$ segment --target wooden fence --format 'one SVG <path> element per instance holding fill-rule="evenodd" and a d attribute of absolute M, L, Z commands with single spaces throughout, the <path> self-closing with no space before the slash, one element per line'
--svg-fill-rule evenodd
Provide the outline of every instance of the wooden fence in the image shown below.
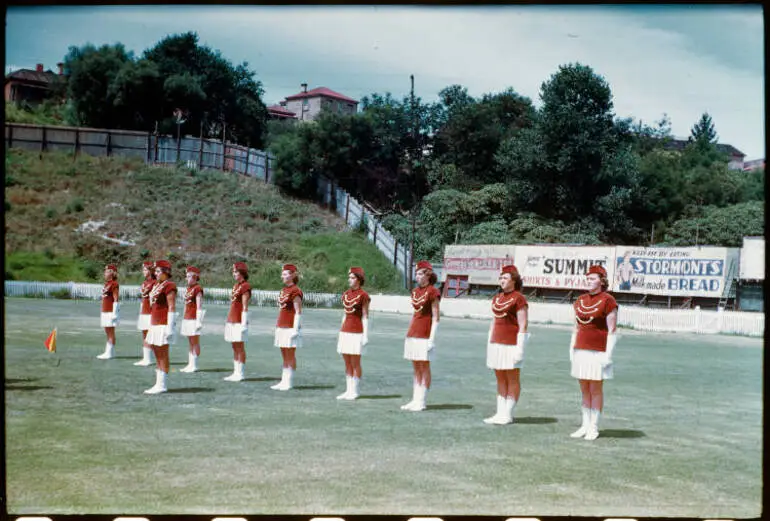
<path fill-rule="evenodd" d="M 213 139 L 204 139 L 188 136 L 178 140 L 171 136 L 139 131 L 25 124 L 15 123 L 5 123 L 6 148 L 20 148 L 33 151 L 66 151 L 76 155 L 82 153 L 93 156 L 117 156 L 142 158 L 147 164 L 176 164 L 180 162 L 192 168 L 210 168 L 239 173 L 270 182 L 275 158 L 267 152 Z"/>

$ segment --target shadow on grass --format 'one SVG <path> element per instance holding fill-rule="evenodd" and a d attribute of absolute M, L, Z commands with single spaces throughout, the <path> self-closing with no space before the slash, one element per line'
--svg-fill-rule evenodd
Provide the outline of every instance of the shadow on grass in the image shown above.
<path fill-rule="evenodd" d="M 646 435 L 643 431 L 626 429 L 606 429 L 608 430 L 600 429 L 600 437 L 609 438 L 637 438 L 646 437 Z"/>
<path fill-rule="evenodd" d="M 425 406 L 427 410 L 458 410 L 471 409 L 474 407 L 469 404 L 433 404 Z"/>
<path fill-rule="evenodd" d="M 137 360 L 137 361 L 141 358 L 138 356 L 128 356 L 122 355 L 120 356 L 113 356 L 112 359 L 117 360 Z"/>
<path fill-rule="evenodd" d="M 318 390 L 333 389 L 336 387 L 333 385 L 308 385 L 304 386 L 295 386 L 294 389 L 299 390 Z"/>
<path fill-rule="evenodd" d="M 258 377 L 246 378 L 242 381 L 251 382 L 276 382 L 280 381 L 280 377 L 269 377 L 265 376 L 267 377 Z"/>
<path fill-rule="evenodd" d="M 212 369 L 198 369 L 197 373 L 198 372 L 203 373 L 223 373 L 227 372 L 232 373 L 232 368 L 228 369 L 220 368 L 214 368 Z"/>
<path fill-rule="evenodd" d="M 54 389 L 50 386 L 23 386 L 7 385 L 3 388 L 7 391 L 32 391 L 43 390 Z"/>
<path fill-rule="evenodd" d="M 30 382 L 38 380 L 34 378 L 9 378 L 4 380 L 6 385 L 11 384 L 23 383 Z"/>
<path fill-rule="evenodd" d="M 168 389 L 167 393 L 181 393 L 179 394 L 192 393 L 213 392 L 214 390 L 213 388 L 197 387 L 189 387 L 187 388 L 182 388 Z"/>
<path fill-rule="evenodd" d="M 402 396 L 404 395 L 396 394 L 394 394 L 390 395 L 360 395 L 358 399 L 371 400 L 372 400 L 395 399 L 404 397 Z"/>
<path fill-rule="evenodd" d="M 556 418 L 548 417 L 515 417 L 514 423 L 519 424 L 548 424 L 557 423 L 558 420 Z"/>

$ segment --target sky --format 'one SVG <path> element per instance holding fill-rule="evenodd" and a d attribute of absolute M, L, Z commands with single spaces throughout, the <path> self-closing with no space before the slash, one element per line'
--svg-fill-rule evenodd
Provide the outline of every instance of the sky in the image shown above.
<path fill-rule="evenodd" d="M 711 114 L 721 143 L 731 144 L 746 154 L 746 160 L 765 158 L 764 23 L 761 5 L 644 6 L 483 6 L 479 7 L 371 6 L 177 6 L 48 6 L 7 8 L 5 68 L 33 68 L 37 62 L 54 71 L 70 46 L 122 43 L 137 56 L 169 34 L 196 31 L 202 44 L 218 50 L 233 63 L 247 62 L 265 89 L 264 101 L 270 106 L 301 90 L 300 84 L 308 82 L 309 88 L 323 86 L 359 100 L 367 94 L 390 92 L 398 99 L 409 94 L 411 73 L 415 75 L 415 94 L 427 102 L 435 101 L 441 88 L 454 84 L 464 85 L 474 98 L 511 87 L 540 106 L 539 89 L 562 65 L 578 62 L 591 67 L 606 80 L 612 89 L 615 115 L 652 123 L 666 114 L 671 118 L 674 137 L 686 137 L 703 112 Z"/>

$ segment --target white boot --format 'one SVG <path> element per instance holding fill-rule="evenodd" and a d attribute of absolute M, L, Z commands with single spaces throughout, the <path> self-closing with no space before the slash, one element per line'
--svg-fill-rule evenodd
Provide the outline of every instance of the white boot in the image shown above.
<path fill-rule="evenodd" d="M 293 369 L 289 368 L 283 368 L 282 373 L 282 379 L 278 384 L 271 386 L 271 389 L 282 391 L 286 391 L 292 389 Z"/>
<path fill-rule="evenodd" d="M 418 388 L 418 392 L 416 404 L 412 408 L 408 409 L 414 412 L 422 411 L 426 409 L 426 397 L 428 389 L 425 386 L 421 385 Z"/>
<path fill-rule="evenodd" d="M 229 381 L 241 381 L 242 379 L 239 369 L 239 362 L 238 362 L 234 360 L 233 364 L 234 370 L 233 368 L 233 373 L 229 376 L 224 378 L 224 380 Z"/>
<path fill-rule="evenodd" d="M 167 388 L 166 383 L 167 374 L 159 369 L 156 369 L 156 382 L 154 386 L 144 391 L 145 394 L 157 394 L 167 392 Z"/>
<path fill-rule="evenodd" d="M 412 410 L 412 409 L 417 403 L 418 392 L 419 393 L 418 389 L 419 385 L 415 383 L 413 385 L 413 396 L 411 401 L 406 404 L 402 405 L 401 408 L 403 410 Z"/>
<path fill-rule="evenodd" d="M 511 398 L 502 398 L 501 396 L 502 400 L 502 405 L 500 413 L 500 416 L 495 419 L 492 423 L 498 425 L 504 425 L 509 424 L 513 422 L 512 412 L 516 402 Z"/>
<path fill-rule="evenodd" d="M 579 438 L 583 437 L 587 434 L 590 424 L 591 420 L 590 415 L 590 409 L 587 407 L 582 407 L 581 410 L 582 418 L 582 422 L 581 427 L 569 435 L 574 438 Z"/>
<path fill-rule="evenodd" d="M 245 378 L 245 362 L 239 362 L 238 367 L 238 380 L 236 381 L 243 381 Z"/>
<path fill-rule="evenodd" d="M 151 357 L 152 353 L 152 349 L 147 347 L 142 346 L 142 350 L 143 356 L 141 360 L 134 363 L 133 365 L 138 366 L 149 366 L 152 362 Z"/>
<path fill-rule="evenodd" d="M 184 368 L 180 369 L 180 372 L 186 372 L 184 373 L 193 372 L 197 372 L 197 357 L 194 353 L 190 352 L 188 354 L 188 364 Z"/>
<path fill-rule="evenodd" d="M 358 387 L 360 379 L 356 377 L 351 377 L 351 384 L 350 391 L 345 399 L 348 400 L 356 400 L 359 396 Z"/>
<path fill-rule="evenodd" d="M 494 424 L 501 417 L 503 410 L 505 399 L 501 395 L 497 395 L 497 404 L 496 413 L 492 416 L 485 419 L 483 421 L 488 424 Z"/>
<path fill-rule="evenodd" d="M 101 354 L 96 357 L 99 359 L 109 359 L 113 358 L 114 354 L 114 346 L 111 342 L 107 341 L 105 348 L 105 351 Z"/>
<path fill-rule="evenodd" d="M 352 382 L 352 378 L 350 375 L 346 375 L 346 391 L 336 397 L 337 400 L 341 400 L 346 399 L 351 394 Z"/>
<path fill-rule="evenodd" d="M 601 412 L 596 409 L 590 409 L 590 420 L 588 429 L 584 439 L 591 441 L 595 440 L 599 436 L 598 425 L 599 419 Z"/>

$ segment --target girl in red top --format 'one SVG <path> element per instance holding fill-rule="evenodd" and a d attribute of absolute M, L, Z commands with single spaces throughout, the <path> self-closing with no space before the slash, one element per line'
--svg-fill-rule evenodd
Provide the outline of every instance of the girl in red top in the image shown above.
<path fill-rule="evenodd" d="M 513 410 L 520 396 L 520 370 L 523 364 L 524 353 L 529 337 L 527 332 L 528 320 L 528 304 L 525 297 L 521 294 L 522 280 L 514 264 L 501 267 L 499 282 L 502 291 L 495 296 L 492 301 L 493 319 L 489 330 L 487 348 L 487 366 L 495 371 L 497 383 L 497 410 L 494 416 L 484 419 L 484 423 L 501 425 L 513 423 Z"/>
<path fill-rule="evenodd" d="M 238 382 L 244 380 L 244 367 L 246 359 L 245 344 L 248 334 L 248 306 L 251 296 L 251 287 L 248 281 L 249 276 L 247 265 L 243 262 L 235 262 L 233 266 L 232 274 L 235 281 L 231 294 L 231 305 L 226 320 L 224 335 L 225 341 L 231 342 L 234 355 L 234 372 L 229 376 L 223 380 Z"/>
<path fill-rule="evenodd" d="M 188 365 L 181 369 L 180 372 L 197 372 L 197 360 L 200 353 L 200 335 L 202 327 L 202 322 L 205 312 L 202 308 L 203 289 L 199 283 L 200 270 L 193 266 L 188 266 L 186 272 L 186 277 L 187 287 L 185 295 L 185 303 L 184 314 L 180 331 L 181 335 L 188 337 L 189 344 Z"/>
<path fill-rule="evenodd" d="M 116 340 L 115 335 L 115 328 L 119 323 L 119 289 L 117 267 L 113 264 L 105 265 L 104 276 L 105 283 L 103 287 L 101 305 L 100 325 L 104 328 L 107 338 L 105 349 L 103 353 L 96 357 L 100 359 L 111 359 L 114 355 L 114 348 Z"/>
<path fill-rule="evenodd" d="M 153 288 L 150 294 L 151 314 L 151 325 L 146 340 L 152 347 L 157 362 L 156 377 L 156 382 L 154 386 L 144 391 L 147 394 L 156 394 L 166 392 L 167 388 L 166 382 L 169 370 L 169 345 L 174 343 L 175 339 L 174 331 L 176 323 L 175 302 L 177 294 L 177 286 L 171 279 L 172 274 L 170 261 L 160 260 L 155 263 L 155 273 L 158 282 Z"/>
<path fill-rule="evenodd" d="M 416 279 L 418 287 L 413 290 L 411 296 L 411 302 L 414 312 L 406 337 L 404 347 L 404 358 L 412 361 L 414 370 L 413 393 L 413 400 L 402 406 L 401 410 L 416 411 L 423 411 L 426 407 L 426 395 L 431 383 L 430 361 L 433 357 L 435 338 L 439 321 L 439 307 L 440 293 L 434 286 L 437 280 L 431 264 L 426 261 L 419 261 L 417 265 Z"/>
<path fill-rule="evenodd" d="M 133 364 L 136 366 L 149 366 L 152 362 L 151 358 L 152 350 L 150 346 L 146 341 L 146 336 L 151 324 L 150 292 L 157 282 L 154 271 L 155 267 L 153 262 L 143 261 L 142 271 L 145 278 L 140 287 L 140 310 L 136 328 L 142 332 L 143 343 L 142 352 L 143 355 L 141 360 Z"/>
<path fill-rule="evenodd" d="M 280 348 L 283 360 L 282 369 L 282 378 L 279 383 L 270 387 L 275 390 L 286 391 L 292 388 L 293 375 L 296 370 L 296 348 L 301 347 L 302 343 L 300 326 L 303 294 L 297 285 L 299 278 L 296 266 L 289 264 L 285 264 L 282 271 L 282 280 L 284 287 L 279 294 L 278 301 L 279 313 L 275 330 L 274 345 Z"/>
<path fill-rule="evenodd" d="M 582 397 L 582 423 L 579 429 L 570 435 L 575 438 L 583 437 L 587 440 L 594 440 L 599 436 L 598 424 L 603 405 L 603 380 L 613 378 L 612 355 L 617 341 L 616 328 L 618 306 L 613 296 L 606 292 L 608 285 L 606 269 L 599 265 L 590 266 L 586 274 L 590 290 L 578 298 L 574 305 L 576 323 L 570 342 L 571 375 L 579 380 Z"/>
<path fill-rule="evenodd" d="M 349 289 L 343 293 L 342 300 L 344 311 L 337 347 L 337 352 L 342 354 L 345 363 L 346 375 L 346 392 L 337 396 L 337 400 L 355 400 L 359 395 L 358 387 L 362 373 L 361 366 L 361 357 L 364 347 L 368 342 L 368 314 L 370 297 L 361 287 L 365 281 L 364 269 L 357 267 L 351 267 L 348 274 Z"/>

